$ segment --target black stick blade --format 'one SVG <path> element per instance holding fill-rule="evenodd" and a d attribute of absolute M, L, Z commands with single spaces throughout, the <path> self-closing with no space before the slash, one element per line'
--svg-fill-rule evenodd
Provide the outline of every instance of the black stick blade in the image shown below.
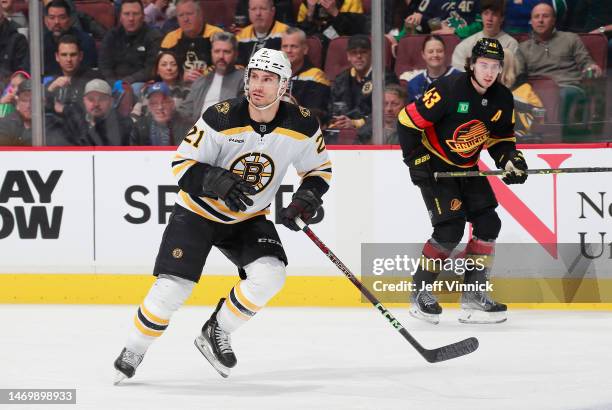
<path fill-rule="evenodd" d="M 436 349 L 426 350 L 422 353 L 426 360 L 431 363 L 435 363 L 452 359 L 469 354 L 477 350 L 479 343 L 475 337 L 471 337 L 464 340 L 445 346 Z"/>

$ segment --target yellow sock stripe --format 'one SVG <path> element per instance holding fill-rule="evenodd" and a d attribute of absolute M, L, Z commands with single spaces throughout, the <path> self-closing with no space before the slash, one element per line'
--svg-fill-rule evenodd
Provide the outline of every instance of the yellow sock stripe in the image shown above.
<path fill-rule="evenodd" d="M 244 294 L 241 289 L 241 283 L 244 281 L 239 281 L 235 287 L 234 286 L 235 293 L 240 303 L 242 303 L 245 307 L 254 312 L 255 312 L 259 311 L 262 307 L 254 304 L 248 300 Z"/>
<path fill-rule="evenodd" d="M 232 313 L 242 320 L 246 321 L 250 319 L 250 318 L 238 310 L 229 299 L 226 299 L 225 304 Z"/>
<path fill-rule="evenodd" d="M 141 311 L 146 318 L 152 322 L 154 322 L 160 325 L 167 325 L 169 324 L 169 320 L 162 319 L 153 314 L 149 311 L 148 311 L 144 305 L 144 303 L 143 302 L 140 306 Z"/>
<path fill-rule="evenodd" d="M 136 315 L 134 318 L 134 323 L 138 330 L 145 335 L 153 337 L 158 337 L 162 335 L 164 331 L 158 331 L 150 329 L 144 326 L 140 321 Z"/>

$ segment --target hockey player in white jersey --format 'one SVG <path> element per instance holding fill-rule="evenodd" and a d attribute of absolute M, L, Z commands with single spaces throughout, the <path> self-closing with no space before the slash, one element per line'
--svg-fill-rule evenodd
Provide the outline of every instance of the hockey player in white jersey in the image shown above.
<path fill-rule="evenodd" d="M 307 109 L 281 100 L 291 76 L 291 64 L 283 52 L 264 48 L 252 55 L 245 73 L 245 96 L 219 103 L 209 108 L 192 128 L 178 148 L 172 163 L 172 169 L 180 189 L 174 209 L 164 233 L 154 269 L 157 279 L 137 311 L 125 346 L 114 364 L 117 371 L 116 383 L 133 376 L 149 345 L 166 330 L 172 315 L 186 300 L 199 280 L 208 253 L 214 245 L 237 266 L 241 279 L 220 302 L 195 339 L 196 347 L 222 376 L 228 377 L 237 360 L 231 345 L 230 335 L 260 310 L 284 286 L 287 258 L 275 227 L 265 216 L 289 166 L 295 167 L 302 180 L 289 205 L 281 211 L 282 224 L 293 230 L 299 230 L 294 218 L 310 219 L 322 203 L 322 195 L 328 190 L 331 177 L 331 165 L 318 122 Z"/>

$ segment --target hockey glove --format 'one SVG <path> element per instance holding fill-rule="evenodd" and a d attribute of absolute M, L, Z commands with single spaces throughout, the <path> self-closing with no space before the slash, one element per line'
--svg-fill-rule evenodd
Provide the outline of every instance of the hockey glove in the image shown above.
<path fill-rule="evenodd" d="M 285 208 L 281 210 L 280 215 L 282 224 L 294 231 L 299 231 L 300 229 L 295 221 L 296 217 L 300 217 L 305 222 L 312 218 L 323 202 L 321 198 L 312 190 L 305 189 L 296 191 L 292 197 L 291 203 Z"/>
<path fill-rule="evenodd" d="M 504 167 L 505 172 L 502 179 L 507 185 L 514 184 L 522 184 L 526 181 L 528 174 L 524 171 L 527 171 L 528 167 L 526 162 L 521 151 L 515 150 L 508 153 L 507 156 L 509 158 Z"/>
<path fill-rule="evenodd" d="M 211 192 L 223 200 L 229 209 L 234 212 L 245 211 L 247 207 L 253 205 L 253 200 L 246 195 L 253 195 L 257 193 L 256 189 L 237 175 L 223 168 L 210 166 L 204 174 L 202 186 L 204 191 Z"/>

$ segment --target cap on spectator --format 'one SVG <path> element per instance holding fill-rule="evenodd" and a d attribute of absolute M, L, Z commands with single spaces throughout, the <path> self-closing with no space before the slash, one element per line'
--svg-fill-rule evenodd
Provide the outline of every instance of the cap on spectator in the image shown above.
<path fill-rule="evenodd" d="M 347 47 L 347 51 L 358 49 L 362 49 L 371 50 L 371 43 L 369 37 L 366 35 L 361 34 L 357 34 L 350 37 L 348 41 Z"/>
<path fill-rule="evenodd" d="M 17 90 L 17 95 L 27 91 L 32 91 L 32 87 L 31 80 L 27 79 L 25 80 L 24 80 L 18 85 Z"/>
<path fill-rule="evenodd" d="M 99 79 L 93 79 L 88 82 L 85 87 L 84 94 L 85 95 L 91 92 L 97 92 L 111 96 L 112 92 L 110 85 L 106 81 Z"/>
<path fill-rule="evenodd" d="M 166 96 L 170 96 L 171 94 L 170 88 L 169 88 L 167 84 L 163 82 L 157 82 L 147 87 L 145 91 L 145 97 L 148 98 L 155 93 L 160 92 Z"/>

